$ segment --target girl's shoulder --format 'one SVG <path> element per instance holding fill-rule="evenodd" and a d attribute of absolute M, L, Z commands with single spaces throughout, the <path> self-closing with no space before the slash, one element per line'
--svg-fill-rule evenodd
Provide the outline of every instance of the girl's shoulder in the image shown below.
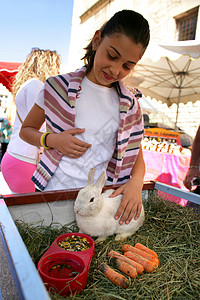
<path fill-rule="evenodd" d="M 45 81 L 44 86 L 44 90 L 51 90 L 53 88 L 55 90 L 61 89 L 63 90 L 67 90 L 70 80 L 71 76 L 70 73 L 66 73 L 68 74 L 60 74 L 50 77 Z"/>
<path fill-rule="evenodd" d="M 119 81 L 119 85 L 121 89 L 125 94 L 129 94 L 131 96 L 138 98 L 142 97 L 142 92 L 138 89 L 136 87 L 132 87 L 128 85 L 123 81 Z"/>
<path fill-rule="evenodd" d="M 137 110 L 140 109 L 140 105 L 139 104 L 138 99 L 142 97 L 142 92 L 136 88 L 128 86 L 124 81 L 119 81 L 117 87 L 119 94 L 120 98 L 120 102 L 124 104 L 127 108 L 127 110 L 139 111 Z"/>
<path fill-rule="evenodd" d="M 50 77 L 47 79 L 47 83 L 49 81 L 62 81 L 66 83 L 68 85 L 70 81 L 74 82 L 75 83 L 80 83 L 83 79 L 85 75 L 86 69 L 86 67 L 84 66 L 80 69 L 78 69 L 72 72 L 61 74 L 55 75 L 57 76 Z"/>
<path fill-rule="evenodd" d="M 36 78 L 32 78 L 30 79 L 29 79 L 22 84 L 19 89 L 17 93 L 18 95 L 22 90 L 27 91 L 25 90 L 35 89 L 40 90 L 43 86 L 44 85 L 43 82 Z"/>
<path fill-rule="evenodd" d="M 49 82 L 47 81 L 60 80 L 61 79 L 70 80 L 70 78 L 71 78 L 73 73 L 66 73 L 64 74 L 60 74 L 53 76 L 50 77 L 45 81 Z"/>

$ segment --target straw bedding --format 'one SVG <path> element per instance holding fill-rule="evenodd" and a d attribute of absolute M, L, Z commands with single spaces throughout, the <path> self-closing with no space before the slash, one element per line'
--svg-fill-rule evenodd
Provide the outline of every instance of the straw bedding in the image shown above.
<path fill-rule="evenodd" d="M 151 195 L 144 203 L 146 216 L 145 223 L 134 235 L 123 242 L 118 242 L 114 241 L 114 237 L 110 237 L 103 243 L 95 246 L 95 256 L 92 260 L 90 267 L 87 286 L 80 294 L 68 296 L 67 299 L 101 299 L 105 300 L 110 299 L 157 299 L 161 300 L 168 299 L 178 299 L 183 300 L 196 299 L 200 299 L 200 214 L 189 207 L 182 207 L 160 198 Z M 142 275 L 138 275 L 136 279 L 130 279 L 131 284 L 127 289 L 123 289 L 111 283 L 98 269 L 101 262 L 105 262 L 111 266 L 108 255 L 108 251 L 115 250 L 122 254 L 121 247 L 124 243 L 135 245 L 138 241 L 158 253 L 160 263 L 159 267 L 151 273 L 145 273 Z M 45 227 L 41 224 L 37 226 L 31 226 L 19 221 L 16 224 L 27 248 L 35 264 L 36 264 L 58 235 L 68 232 L 78 232 L 77 224 L 70 224 L 58 229 L 55 226 Z M 50 293 L 51 299 L 66 299 L 56 294 Z"/>

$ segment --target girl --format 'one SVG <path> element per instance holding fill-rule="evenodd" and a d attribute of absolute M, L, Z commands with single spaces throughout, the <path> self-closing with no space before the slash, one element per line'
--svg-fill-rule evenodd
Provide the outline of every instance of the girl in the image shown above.
<path fill-rule="evenodd" d="M 25 62 L 21 66 L 13 86 L 13 99 L 15 100 L 16 108 L 16 117 L 14 123 L 10 142 L 8 146 L 7 151 L 3 157 L 1 164 L 1 170 L 6 181 L 10 189 L 13 193 L 25 193 L 34 192 L 35 188 L 34 183 L 30 180 L 36 168 L 38 155 L 38 148 L 25 142 L 19 137 L 19 133 L 23 121 L 34 104 L 39 92 L 43 87 L 45 80 L 50 76 L 54 76 L 59 73 L 60 63 L 60 57 L 56 51 L 44 50 L 34 48 L 27 57 Z"/>
<path fill-rule="evenodd" d="M 120 225 L 125 221 L 127 225 L 134 216 L 136 220 L 140 214 L 142 203 L 142 188 L 145 169 L 141 146 L 143 131 L 142 114 L 137 99 L 141 94 L 137 89 L 128 89 L 122 80 L 128 75 L 141 58 L 148 45 L 150 36 L 148 22 L 139 14 L 130 10 L 123 10 L 115 14 L 100 30 L 96 31 L 91 42 L 86 49 L 86 53 L 84 57 L 85 65 L 81 69 L 69 74 L 61 75 L 48 79 L 33 108 L 23 124 L 20 136 L 29 143 L 39 146 L 43 145 L 45 150 L 37 169 L 32 179 L 40 190 L 49 190 L 82 187 L 87 184 L 88 173 L 91 167 L 95 167 L 95 181 L 104 169 L 107 173 L 107 183 L 125 183 L 113 193 L 112 198 L 121 193 L 123 197 L 119 208 L 114 218 L 119 220 Z M 46 118 L 47 132 L 42 135 L 38 130 Z"/>

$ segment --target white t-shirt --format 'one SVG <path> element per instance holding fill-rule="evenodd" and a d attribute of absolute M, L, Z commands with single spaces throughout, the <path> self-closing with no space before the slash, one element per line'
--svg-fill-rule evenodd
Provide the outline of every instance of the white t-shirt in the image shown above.
<path fill-rule="evenodd" d="M 116 89 L 114 87 L 109 88 L 95 84 L 92 82 L 85 76 L 81 84 L 81 90 L 78 94 L 75 104 L 76 115 L 75 118 L 75 128 L 85 128 L 85 132 L 76 136 L 78 138 L 92 145 L 81 158 L 73 159 L 63 156 L 54 174 L 44 190 L 55 190 L 71 188 L 78 188 L 86 186 L 88 179 L 88 173 L 91 168 L 95 166 L 95 181 L 101 173 L 107 169 L 108 163 L 112 157 L 116 143 L 116 135 L 118 130 L 120 118 L 119 99 Z M 37 98 L 36 102 L 40 107 L 44 108 L 43 92 L 41 92 Z"/>
<path fill-rule="evenodd" d="M 19 137 L 19 133 L 21 129 L 21 123 L 17 115 L 14 123 L 11 138 L 7 150 L 10 155 L 26 162 L 36 164 L 38 155 L 38 148 L 35 146 L 29 144 L 24 141 Z M 23 122 L 24 120 L 34 104 L 37 97 L 44 85 L 43 82 L 35 78 L 26 81 L 20 88 L 16 95 L 15 100 L 16 108 L 20 117 Z M 43 131 L 43 129 L 40 130 Z"/>

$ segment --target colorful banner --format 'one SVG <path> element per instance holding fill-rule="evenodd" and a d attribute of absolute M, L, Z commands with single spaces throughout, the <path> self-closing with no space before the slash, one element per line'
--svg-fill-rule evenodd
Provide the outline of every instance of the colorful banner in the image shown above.
<path fill-rule="evenodd" d="M 163 139 L 163 138 L 167 140 L 179 144 L 177 145 L 181 145 L 180 138 L 180 133 L 174 131 L 166 130 L 168 129 L 159 128 L 155 127 L 157 128 L 146 128 L 145 131 L 144 136 L 156 138 L 159 142 L 159 139 Z"/>

